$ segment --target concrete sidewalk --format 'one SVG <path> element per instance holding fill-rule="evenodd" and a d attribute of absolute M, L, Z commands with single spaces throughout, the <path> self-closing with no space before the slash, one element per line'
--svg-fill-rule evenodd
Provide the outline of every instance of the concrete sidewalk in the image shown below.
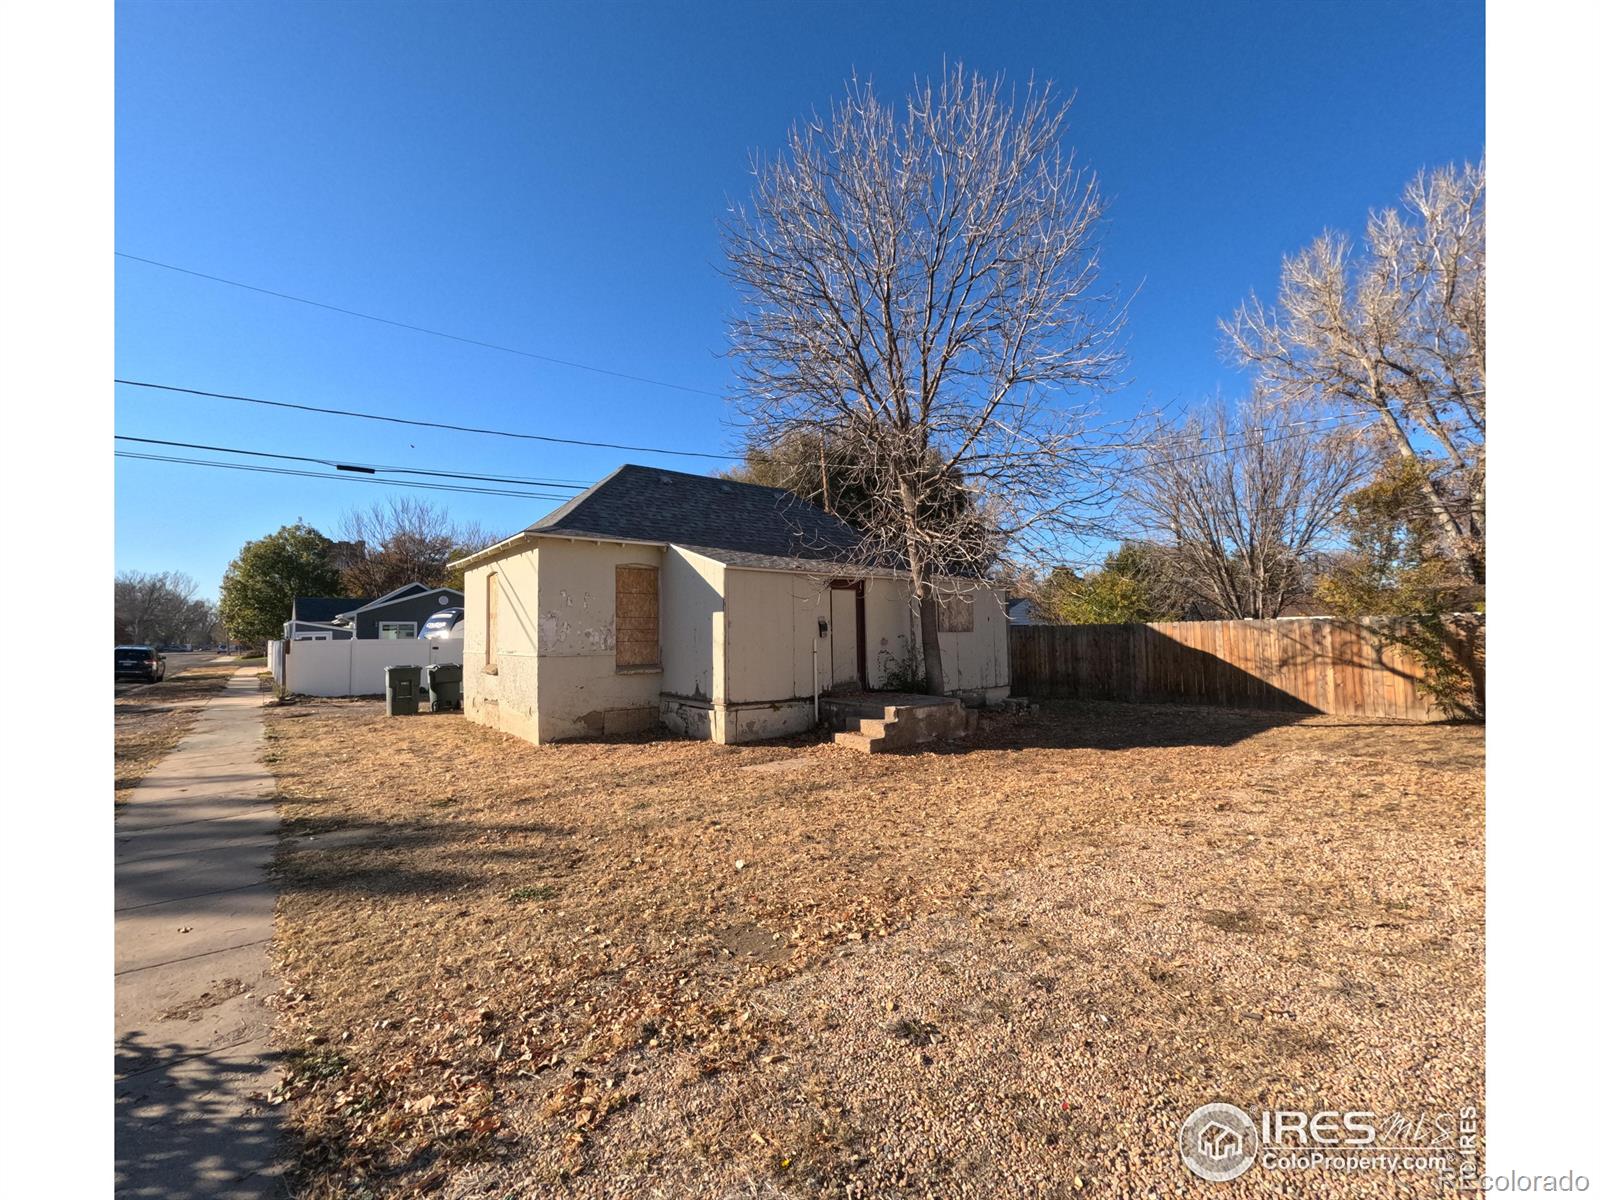
<path fill-rule="evenodd" d="M 268 1041 L 272 1015 L 262 1000 L 276 988 L 267 968 L 276 890 L 265 875 L 276 848 L 278 820 L 272 801 L 275 779 L 259 760 L 265 731 L 256 668 L 244 668 L 204 707 L 189 735 L 140 782 L 116 819 L 116 1089 L 116 1195 L 181 1200 L 188 1197 L 260 1198 L 286 1195 L 279 1164 L 277 1110 L 260 1101 L 278 1079 Z"/>

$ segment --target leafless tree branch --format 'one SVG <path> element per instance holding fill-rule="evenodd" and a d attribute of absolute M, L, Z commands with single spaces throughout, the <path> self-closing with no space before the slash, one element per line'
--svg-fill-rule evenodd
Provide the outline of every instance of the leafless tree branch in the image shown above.
<path fill-rule="evenodd" d="M 1112 386 L 1123 363 L 1117 342 L 1125 311 L 1100 286 L 1098 233 L 1105 204 L 1096 180 L 1062 146 L 1067 107 L 1031 81 L 1019 92 L 956 67 L 917 87 L 901 111 L 879 99 L 870 85 L 853 81 L 827 114 L 795 125 L 780 158 L 754 164 L 755 186 L 749 204 L 733 208 L 723 227 L 728 272 L 741 302 L 729 332 L 740 385 L 738 400 L 753 445 L 771 447 L 799 432 L 836 457 L 860 501 L 849 517 L 864 534 L 861 559 L 907 569 L 918 605 L 924 661 L 932 687 L 943 689 L 934 617 L 937 595 L 991 569 L 1001 555 L 1050 561 L 1062 538 L 1090 532 L 1111 493 L 1088 413 L 1063 405 L 1069 394 Z"/>
<path fill-rule="evenodd" d="M 1373 469 L 1372 440 L 1367 430 L 1317 421 L 1317 413 L 1255 397 L 1232 410 L 1220 400 L 1192 414 L 1185 424 L 1151 441 L 1124 483 L 1128 510 L 1143 535 L 1161 549 L 1152 559 L 1170 583 L 1205 606 L 1233 618 L 1272 618 L 1308 591 L 1307 563 L 1324 549 L 1342 501 Z"/>
<path fill-rule="evenodd" d="M 1479 583 L 1484 580 L 1486 379 L 1485 169 L 1482 164 L 1420 174 L 1405 190 L 1403 208 L 1373 213 L 1368 222 L 1363 256 L 1355 257 L 1348 237 L 1330 232 L 1284 262 L 1278 304 L 1269 310 L 1253 294 L 1223 326 L 1226 341 L 1241 363 L 1253 367 L 1264 392 L 1288 404 L 1319 403 L 1373 415 L 1394 452 L 1407 458 L 1443 461 L 1447 470 L 1421 472 L 1432 517 L 1450 551 Z"/>

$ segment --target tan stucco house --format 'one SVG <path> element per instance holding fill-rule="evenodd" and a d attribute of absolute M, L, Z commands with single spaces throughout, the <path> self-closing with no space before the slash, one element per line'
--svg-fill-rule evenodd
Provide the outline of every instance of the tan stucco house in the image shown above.
<path fill-rule="evenodd" d="M 738 743 L 802 731 L 815 724 L 815 694 L 887 687 L 913 658 L 914 608 L 903 573 L 847 565 L 858 535 L 836 517 L 779 489 L 627 464 L 521 533 L 459 562 L 465 571 L 464 704 L 468 717 L 535 742 L 644 730 L 659 723 L 680 734 Z M 970 701 L 989 704 L 1008 695 L 1007 623 L 1002 592 L 973 580 L 962 584 L 941 606 L 941 649 L 950 690 Z"/>

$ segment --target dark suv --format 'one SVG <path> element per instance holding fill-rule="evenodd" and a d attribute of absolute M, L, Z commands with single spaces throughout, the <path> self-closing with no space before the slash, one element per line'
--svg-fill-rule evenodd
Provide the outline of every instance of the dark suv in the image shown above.
<path fill-rule="evenodd" d="M 165 678 L 166 661 L 163 655 L 148 645 L 117 645 L 115 649 L 115 679 L 135 678 L 154 684 Z"/>

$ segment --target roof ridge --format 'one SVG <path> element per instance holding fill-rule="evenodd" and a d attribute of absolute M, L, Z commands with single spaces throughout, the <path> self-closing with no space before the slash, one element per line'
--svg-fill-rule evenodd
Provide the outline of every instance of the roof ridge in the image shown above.
<path fill-rule="evenodd" d="M 570 534 L 621 540 L 708 546 L 772 556 L 802 556 L 812 559 L 842 560 L 859 543 L 861 534 L 836 514 L 784 487 L 625 462 L 593 485 L 524 529 L 525 534 Z"/>
<path fill-rule="evenodd" d="M 634 469 L 672 475 L 699 480 L 782 493 L 793 497 L 800 502 L 811 504 L 815 502 L 806 500 L 790 489 L 775 485 L 762 484 L 721 475 L 705 475 L 668 468 L 660 468 L 629 463 L 621 466 L 616 470 Z"/>

